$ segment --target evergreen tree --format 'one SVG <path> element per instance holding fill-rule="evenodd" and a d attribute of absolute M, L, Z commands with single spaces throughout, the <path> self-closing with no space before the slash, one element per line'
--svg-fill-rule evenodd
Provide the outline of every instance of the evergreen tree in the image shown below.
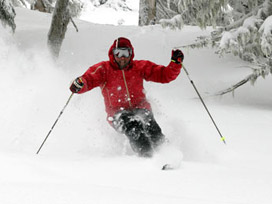
<path fill-rule="evenodd" d="M 197 0 L 193 1 L 189 0 L 172 0 L 174 1 L 167 0 L 168 4 L 167 2 L 168 9 L 172 10 L 172 8 L 176 8 L 176 11 L 179 13 L 171 19 L 166 20 L 166 19 L 161 20 L 160 22 L 164 27 L 168 26 L 173 27 L 177 27 L 181 29 L 184 24 L 195 25 L 199 26 L 202 28 L 204 28 L 211 25 L 215 26 L 222 22 L 223 21 L 222 16 L 224 12 L 223 8 L 227 7 L 226 6 L 226 1 L 224 0 Z M 222 19 L 219 23 L 217 19 Z"/>
<path fill-rule="evenodd" d="M 12 5 L 9 0 L 0 0 L 0 19 L 3 26 L 7 26 L 6 25 L 10 26 L 13 32 L 15 32 L 16 26 L 14 19 L 16 15 L 15 11 Z"/>
<path fill-rule="evenodd" d="M 159 20 L 167 18 L 167 19 L 171 19 L 172 18 L 179 13 L 177 7 L 174 2 L 174 1 L 157 0 L 156 1 L 156 11 L 157 9 L 156 16 L 156 23 L 160 22 L 159 21 Z"/>
<path fill-rule="evenodd" d="M 272 73 L 272 8 L 272 4 L 271 0 L 209 0 L 205 1 L 201 0 L 197 0 L 193 1 L 189 0 L 175 0 L 171 1 L 178 7 L 179 14 L 170 19 L 159 20 L 163 27 L 182 28 L 183 24 L 197 25 L 204 29 L 207 26 L 214 26 L 215 30 L 212 34 L 209 42 L 218 47 L 218 54 L 229 53 L 230 52 L 244 60 L 251 62 L 253 67 L 253 73 L 228 89 L 219 93 L 222 94 L 232 91 L 238 87 L 250 81 L 254 83 L 256 79 L 260 76 L 264 77 Z M 207 39 L 203 39 L 199 42 L 190 46 L 192 47 L 207 45 Z M 168 3 L 168 9 L 170 8 Z"/>

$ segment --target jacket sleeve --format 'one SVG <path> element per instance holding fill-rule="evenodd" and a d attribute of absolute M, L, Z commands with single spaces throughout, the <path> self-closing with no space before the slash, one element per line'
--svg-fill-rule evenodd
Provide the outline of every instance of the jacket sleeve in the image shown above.
<path fill-rule="evenodd" d="M 181 64 L 177 64 L 173 62 L 170 62 L 168 66 L 165 67 L 165 66 L 155 64 L 155 63 L 148 61 L 143 61 L 143 72 L 144 78 L 146 81 L 150 81 L 162 83 L 168 83 L 176 79 L 179 74 L 182 67 L 182 65 Z"/>
<path fill-rule="evenodd" d="M 103 65 L 103 62 L 101 62 L 97 64 L 90 67 L 81 77 L 83 81 L 84 85 L 80 92 L 78 92 L 79 94 L 82 93 L 86 92 L 94 88 L 99 86 L 104 83 L 105 79 L 105 75 L 106 75 L 105 69 Z"/>

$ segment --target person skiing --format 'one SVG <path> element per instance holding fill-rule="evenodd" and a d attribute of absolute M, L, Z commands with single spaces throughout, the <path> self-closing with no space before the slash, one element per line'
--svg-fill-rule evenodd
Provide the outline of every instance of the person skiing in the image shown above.
<path fill-rule="evenodd" d="M 108 52 L 109 60 L 100 62 L 92 66 L 81 76 L 76 78 L 71 84 L 70 89 L 73 93 L 81 94 L 91 90 L 96 87 L 100 87 L 104 100 L 108 121 L 116 131 L 126 135 L 134 152 L 140 156 L 147 157 L 151 157 L 155 149 L 165 142 L 165 137 L 160 127 L 155 120 L 152 111 L 150 103 L 146 99 L 143 83 L 144 80 L 162 83 L 168 83 L 176 79 L 180 72 L 184 56 L 181 50 L 172 50 L 171 62 L 168 66 L 158 65 L 150 61 L 144 60 L 134 60 L 134 49 L 129 39 L 123 37 L 119 37 L 112 44 Z"/>

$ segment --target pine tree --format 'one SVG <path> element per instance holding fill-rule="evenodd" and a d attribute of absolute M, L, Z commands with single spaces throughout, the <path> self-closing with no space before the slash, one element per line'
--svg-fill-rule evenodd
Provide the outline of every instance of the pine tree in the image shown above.
<path fill-rule="evenodd" d="M 175 27 L 182 28 L 182 24 L 187 24 L 200 26 L 202 28 L 206 28 L 206 26 L 216 26 L 223 21 L 222 14 L 223 16 L 223 9 L 220 8 L 226 8 L 226 1 L 224 0 L 197 0 L 193 1 L 189 0 L 174 0 L 172 3 L 172 7 L 177 8 L 177 10 L 178 14 L 171 19 L 170 20 L 166 20 L 164 19 L 159 22 L 165 27 L 169 26 L 171 27 Z M 170 5 L 171 5 L 169 0 L 168 7 L 168 9 L 171 9 Z M 221 19 L 221 21 L 217 20 Z M 174 26 L 177 25 L 179 26 Z"/>
<path fill-rule="evenodd" d="M 248 82 L 254 83 L 261 75 L 264 79 L 267 75 L 272 74 L 272 8 L 272 4 L 271 0 L 255 0 L 253 1 L 241 1 L 235 12 L 233 12 L 233 16 L 234 22 L 224 27 L 224 29 L 220 29 L 215 36 L 220 36 L 219 47 L 218 53 L 222 54 L 230 52 L 244 60 L 252 63 L 252 68 L 253 72 L 251 74 L 229 88 L 220 92 L 221 95 L 235 90 L 235 89 Z M 234 6 L 238 3 L 234 1 Z"/>
<path fill-rule="evenodd" d="M 214 26 L 215 30 L 212 34 L 209 43 L 218 46 L 218 54 L 230 53 L 230 52 L 244 60 L 252 63 L 253 73 L 228 89 L 219 93 L 222 94 L 229 92 L 250 81 L 253 84 L 259 76 L 264 77 L 272 73 L 272 8 L 272 4 L 271 0 L 198 0 L 193 1 L 189 0 L 173 0 L 178 9 L 179 14 L 170 19 L 164 19 L 159 22 L 165 27 L 178 28 L 182 28 L 183 24 L 197 25 L 204 29 L 207 26 Z M 207 38 L 200 40 L 203 41 L 189 46 L 192 47 L 207 45 Z"/>

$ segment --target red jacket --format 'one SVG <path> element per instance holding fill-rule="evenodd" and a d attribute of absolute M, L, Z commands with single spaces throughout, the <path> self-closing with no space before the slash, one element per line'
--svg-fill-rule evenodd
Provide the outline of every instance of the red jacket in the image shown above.
<path fill-rule="evenodd" d="M 83 89 L 78 93 L 83 93 L 99 86 L 103 95 L 107 114 L 111 117 L 120 110 L 126 109 L 143 108 L 151 110 L 151 107 L 145 96 L 143 84 L 143 80 L 163 83 L 167 83 L 176 79 L 179 74 L 182 66 L 171 61 L 167 67 L 160 65 L 158 65 L 152 62 L 144 60 L 133 60 L 134 54 L 133 46 L 129 43 L 132 50 L 132 54 L 130 63 L 124 70 L 120 70 L 116 62 L 115 62 L 112 50 L 117 45 L 115 40 L 108 53 L 109 57 L 109 61 L 104 61 L 92 66 L 86 71 L 82 77 L 84 84 Z"/>

